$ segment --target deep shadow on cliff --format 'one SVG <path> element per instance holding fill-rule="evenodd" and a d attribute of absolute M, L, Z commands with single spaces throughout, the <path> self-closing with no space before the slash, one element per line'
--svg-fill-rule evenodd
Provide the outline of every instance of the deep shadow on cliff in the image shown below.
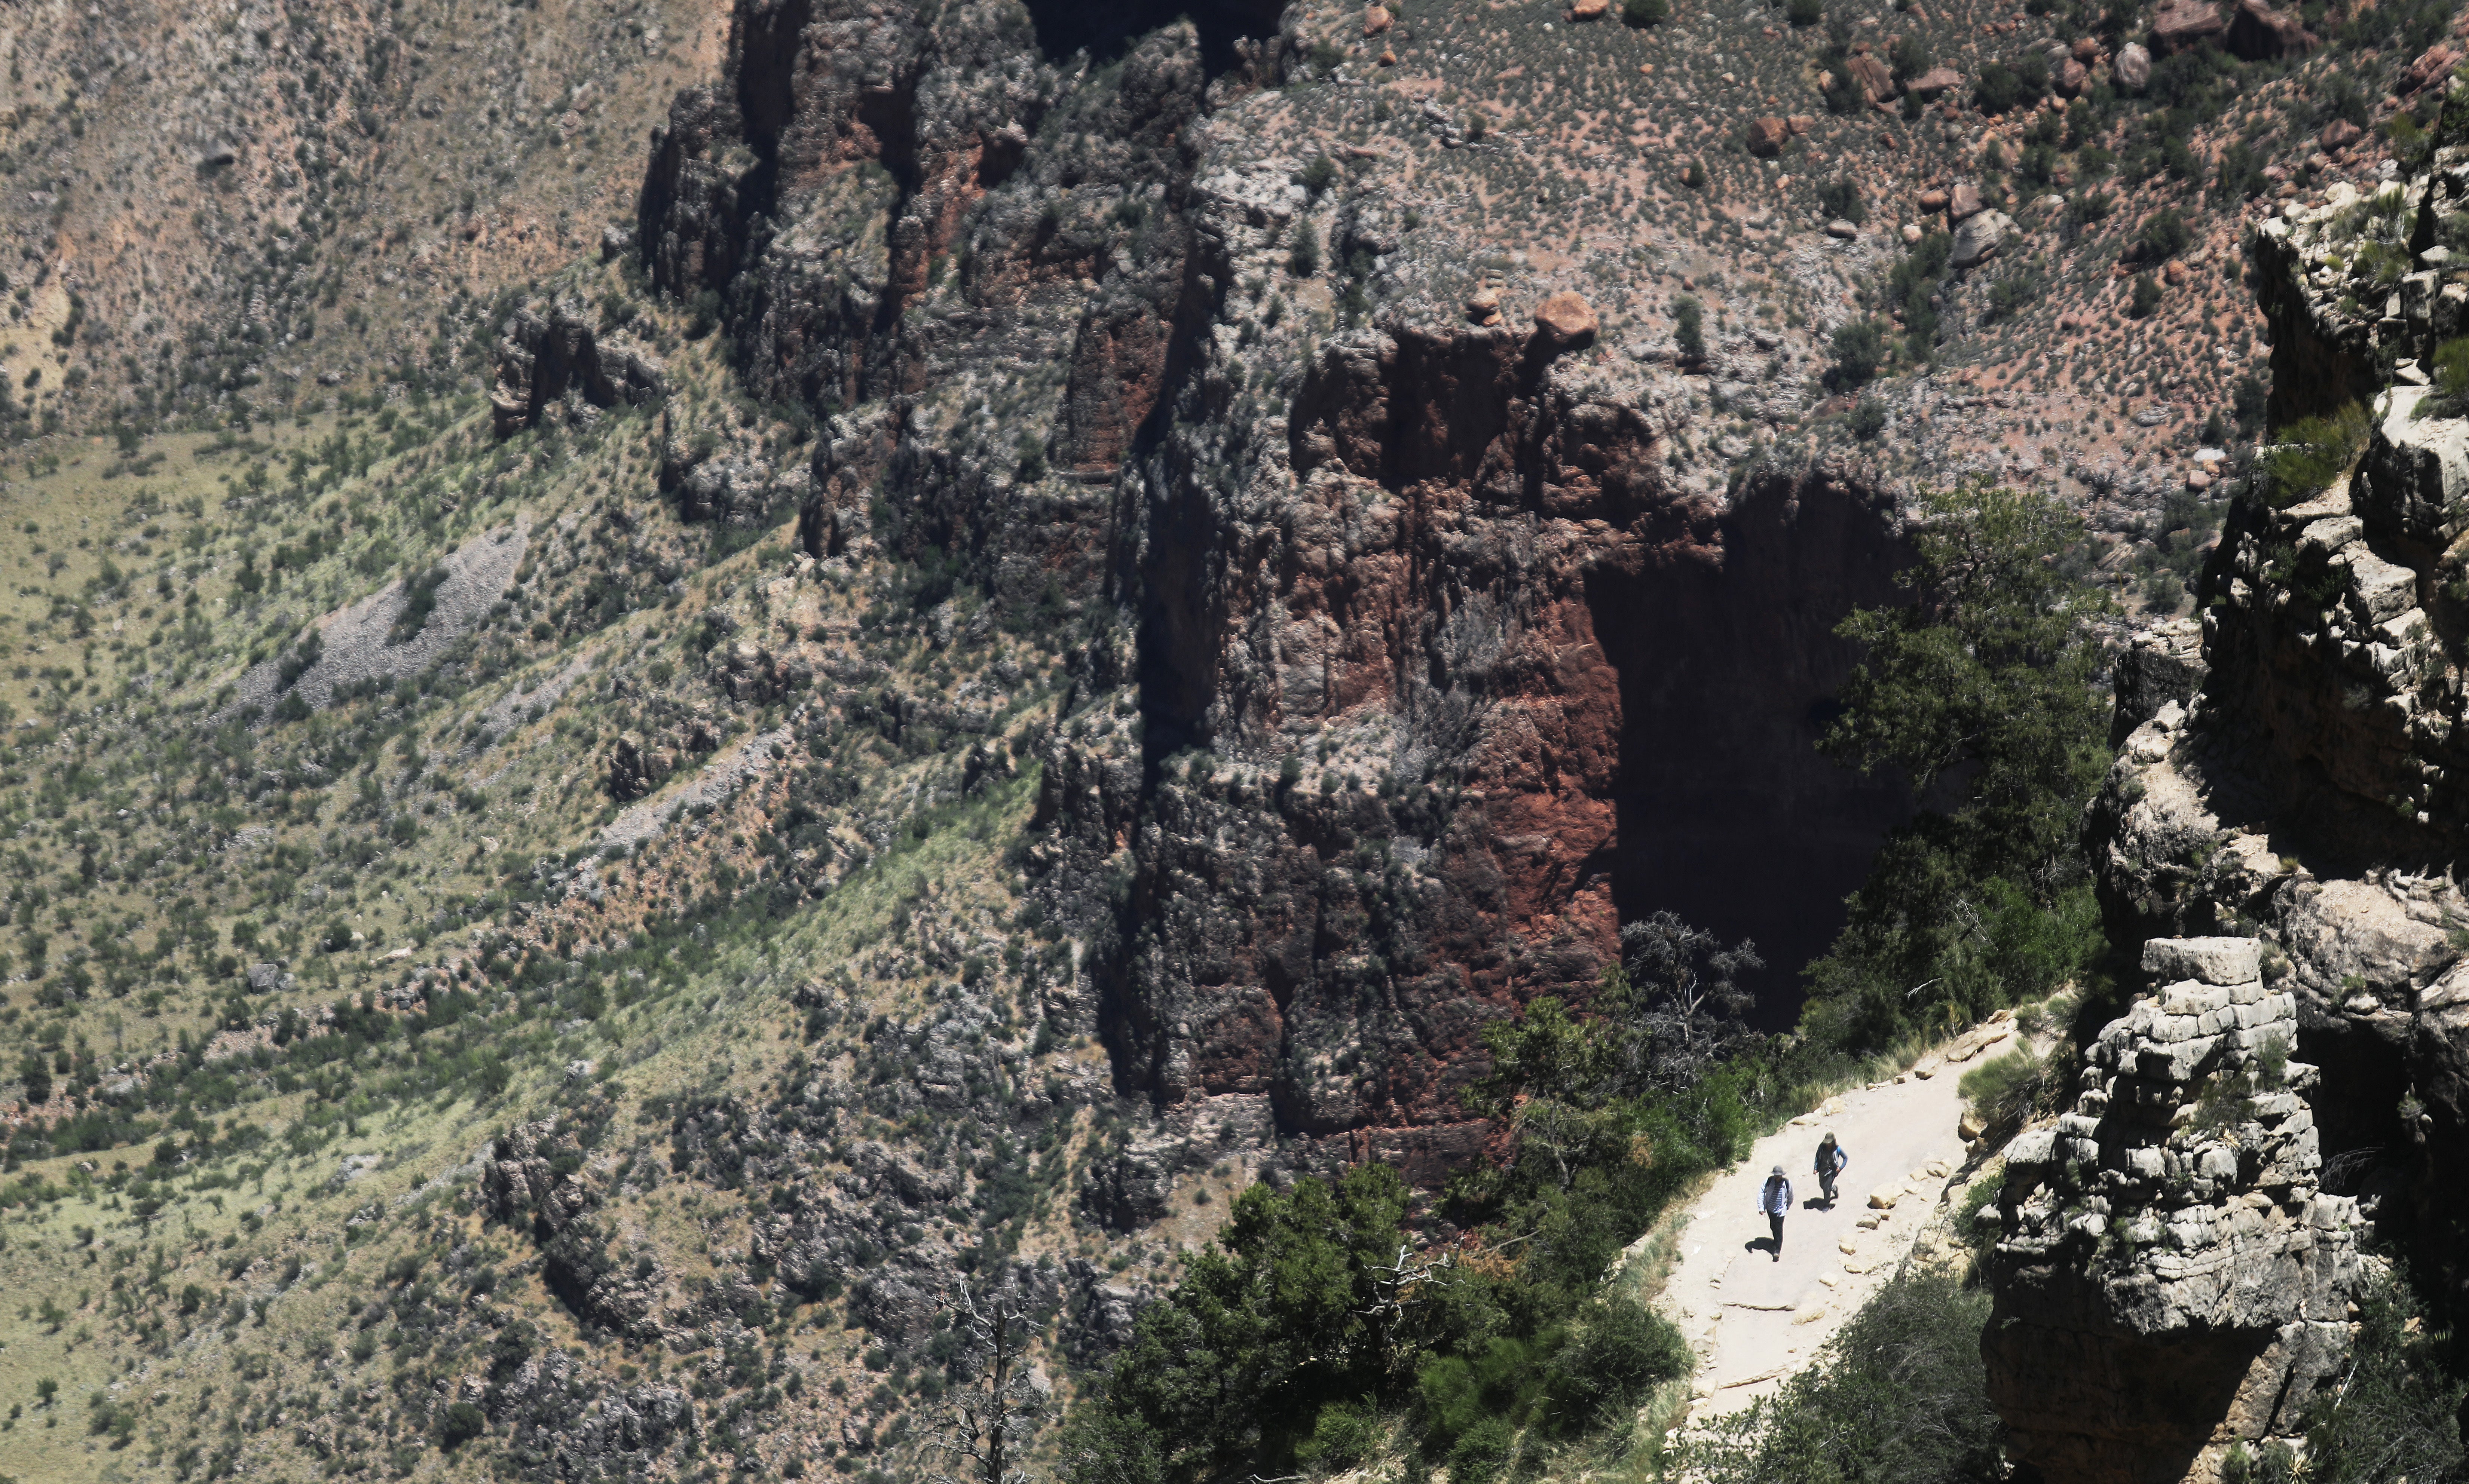
<path fill-rule="evenodd" d="M 1617 842 L 1610 858 L 1615 899 L 1623 921 L 1666 908 L 1728 941 L 1754 938 L 1768 967 L 1748 981 L 1758 993 L 1757 1024 L 1777 1031 L 1795 1023 L 1802 999 L 1800 968 L 1826 950 L 1844 922 L 1844 898 L 1860 884 L 1884 833 L 1908 815 L 1907 790 L 1898 778 L 1859 776 L 1821 756 L 1815 748 L 1856 651 L 1833 630 L 1851 608 L 1897 602 L 1891 575 L 1908 555 L 1883 520 L 1874 492 L 1822 478 L 1755 482 L 1720 522 L 1718 546 L 1650 549 L 1637 569 L 1607 572 L 1588 594 L 1622 696 Z"/>

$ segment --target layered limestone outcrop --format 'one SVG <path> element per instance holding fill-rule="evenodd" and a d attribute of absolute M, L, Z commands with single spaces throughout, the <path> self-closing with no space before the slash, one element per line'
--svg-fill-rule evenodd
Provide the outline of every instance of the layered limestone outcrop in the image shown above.
<path fill-rule="evenodd" d="M 2355 1191 L 2427 1282 L 2458 1286 L 2469 1129 L 2469 970 L 2462 961 L 2469 909 L 2453 864 L 2469 839 L 2469 734 L 2464 734 L 2464 647 L 2469 637 L 2469 422 L 2435 405 L 2413 363 L 2462 331 L 2469 281 L 2445 249 L 2412 250 L 2427 236 L 2457 233 L 2469 201 L 2469 156 L 2447 148 L 2432 171 L 2372 198 L 2349 197 L 2263 223 L 2254 242 L 2259 296 L 2274 318 L 2276 410 L 2311 416 L 2363 394 L 2365 435 L 2353 460 L 2318 492 L 2257 491 L 2242 498 L 2200 588 L 2203 684 L 2185 700 L 2167 699 L 2134 723 L 2087 822 L 2097 889 L 2112 942 L 2227 931 L 2258 935 L 2288 962 L 2303 1060 L 2323 1068 L 2317 1113 L 2333 1184 Z M 2404 259 L 2407 270 L 2387 294 L 2362 296 L 2360 272 Z M 2372 385 L 2374 365 L 2393 365 L 2394 385 Z M 2364 370 L 2332 374 L 2344 356 Z"/>
<path fill-rule="evenodd" d="M 2357 1201 L 2321 1192 L 2319 1142 L 2308 1098 L 2319 1088 L 2317 1069 L 2291 1057 L 2298 1039 L 2298 998 L 2285 983 L 2267 983 L 2259 942 L 2250 938 L 2154 939 L 2143 946 L 2141 969 L 2153 987 L 2088 1047 L 2076 1103 L 2051 1126 L 2027 1130 L 2009 1146 L 1993 1269 L 1996 1307 L 1982 1339 L 1992 1399 L 2009 1427 L 2013 1456 L 2048 1484 L 2156 1484 L 2204 1473 L 2204 1455 L 2235 1442 L 2292 1437 L 2306 1404 L 2348 1353 L 2350 1296 L 2361 1281 Z"/>
<path fill-rule="evenodd" d="M 2435 403 L 2417 364 L 2462 330 L 2469 282 L 2434 240 L 2461 226 L 2469 161 L 2447 149 L 2428 175 L 2263 221 L 2253 242 L 2259 298 L 2274 324 L 2274 419 L 2284 423 L 2363 403 L 2359 447 L 2319 489 L 2259 477 L 2242 497 L 2199 589 L 2200 653 L 2183 626 L 2144 636 L 2119 667 L 2118 756 L 2086 820 L 2096 888 L 2111 943 L 2140 946 L 2152 993 L 2100 1035 L 2072 1111 L 2012 1149 L 1994 1278 L 1997 1309 L 1984 1343 L 1995 1398 L 2023 1459 L 2048 1480 L 2206 1477 L 2228 1442 L 2292 1434 L 2304 1404 L 2342 1354 L 2361 1237 L 2411 1258 L 2419 1282 L 2459 1286 L 2461 1135 L 2469 1107 L 2469 907 L 2450 865 L 2469 839 L 2462 660 L 2469 630 L 2469 423 Z"/>

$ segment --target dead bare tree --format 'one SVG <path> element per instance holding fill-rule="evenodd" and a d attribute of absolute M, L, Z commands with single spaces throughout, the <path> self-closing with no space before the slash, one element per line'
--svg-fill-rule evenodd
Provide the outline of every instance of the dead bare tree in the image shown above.
<path fill-rule="evenodd" d="M 990 1289 L 978 1293 L 963 1277 L 954 1285 L 954 1328 L 966 1336 L 958 1362 L 976 1370 L 947 1393 L 944 1406 L 921 1450 L 935 1457 L 927 1477 L 935 1484 L 1028 1484 L 1034 1476 L 1014 1462 L 1042 1425 L 1047 1400 L 1034 1381 L 1025 1355 L 1037 1325 L 1016 1288 Z"/>
<path fill-rule="evenodd" d="M 1726 949 L 1713 934 L 1695 927 L 1666 909 L 1626 925 L 1621 931 L 1631 1005 L 1613 1008 L 1630 1015 L 1634 1033 L 1627 1053 L 1630 1077 L 1663 1088 L 1688 1086 L 1702 1077 L 1744 1032 L 1744 1018 L 1754 1000 L 1738 982 L 1741 975 L 1765 966 L 1749 939 Z"/>

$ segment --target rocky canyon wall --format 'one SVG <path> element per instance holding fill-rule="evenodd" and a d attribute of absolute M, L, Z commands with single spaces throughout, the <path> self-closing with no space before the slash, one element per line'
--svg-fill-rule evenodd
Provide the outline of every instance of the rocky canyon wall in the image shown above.
<path fill-rule="evenodd" d="M 2342 187 L 2320 206 L 2263 221 L 2253 248 L 2259 293 L 2276 331 L 2274 412 L 2285 420 L 2334 413 L 2363 391 L 2365 434 L 2355 449 L 2329 441 L 2331 474 L 2301 480 L 2302 464 L 2263 462 L 2201 586 L 2201 656 L 2181 631 L 2149 635 L 2121 673 L 2121 751 L 2087 819 L 2097 886 L 2111 943 L 2139 951 L 2150 992 L 2099 1038 L 2073 1110 L 2011 1150 L 1987 1354 L 1995 1399 L 2031 1463 L 2050 1481 L 2178 1477 L 2215 1467 L 2224 1444 L 2292 1431 L 2296 1408 L 2348 1341 L 2340 1296 L 2357 1284 L 2352 1244 L 2410 1259 L 2414 1279 L 2450 1305 L 2463 1298 L 2461 1156 L 2469 1101 L 2469 911 L 2457 876 L 2469 806 L 2459 785 L 2469 514 L 2469 422 L 2434 399 L 2419 365 L 2461 328 L 2469 280 L 2430 253 L 2386 295 L 2358 277 L 2381 253 L 2403 252 L 2415 212 L 2454 215 L 2469 193 L 2469 159 L 2446 149 L 2429 172 L 2365 202 Z"/>
<path fill-rule="evenodd" d="M 1220 47 L 1187 24 L 1144 37 L 1109 65 L 1039 54 L 1036 13 L 993 4 L 910 8 L 747 2 L 734 16 L 727 82 L 680 96 L 646 175 L 637 245 L 655 283 L 708 306 L 752 396 L 811 410 L 817 434 L 796 490 L 811 551 L 884 550 L 958 583 L 981 622 L 1078 624 L 1073 712 L 1047 746 L 1035 871 L 1088 947 L 1075 1016 L 1112 1050 L 1118 1085 L 1160 1109 L 1158 1138 L 1095 1185 L 1096 1204 L 1124 1222 L 1153 1217 L 1171 1162 L 1284 1136 L 1304 1159 L 1378 1154 L 1434 1181 L 1487 1136 L 1457 1096 L 1483 1069 L 1482 1026 L 1536 993 L 1586 993 L 1628 916 L 1665 906 L 1767 951 L 1766 1017 L 1789 1021 L 1800 963 L 1825 945 L 1903 791 L 1826 764 L 1812 746 L 1851 655 L 1832 628 L 1854 605 L 1890 601 L 1902 549 L 1892 502 L 1856 463 L 1764 464 L 1726 492 L 1671 476 L 1695 393 L 1672 366 L 1605 355 L 1593 308 L 1573 293 L 1506 303 L 1459 292 L 1479 245 L 1371 173 L 1335 191 L 1306 181 L 1296 141 L 1222 120 L 1285 56 L 1286 37 Z M 733 484 L 773 486 L 728 450 L 679 454 L 676 488 L 695 512 L 734 510 Z M 1362 296 L 1296 270 L 1296 242 L 1317 240 Z"/>

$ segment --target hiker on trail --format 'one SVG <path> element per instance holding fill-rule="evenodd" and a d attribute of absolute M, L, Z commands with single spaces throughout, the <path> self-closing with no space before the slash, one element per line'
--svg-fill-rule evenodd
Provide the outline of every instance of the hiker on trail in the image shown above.
<path fill-rule="evenodd" d="M 1781 1165 L 1775 1165 L 1764 1185 L 1759 1199 L 1759 1209 L 1769 1219 L 1772 1235 L 1773 1260 L 1779 1263 L 1782 1250 L 1785 1216 L 1791 1207 L 1793 1198 L 1792 1189 Z"/>
<path fill-rule="evenodd" d="M 1823 1137 L 1815 1154 L 1814 1166 L 1826 1206 L 1831 1210 L 1836 1199 L 1835 1184 L 1838 1174 L 1848 1163 L 1848 1153 L 1838 1145 L 1835 1134 L 1830 1130 Z"/>

